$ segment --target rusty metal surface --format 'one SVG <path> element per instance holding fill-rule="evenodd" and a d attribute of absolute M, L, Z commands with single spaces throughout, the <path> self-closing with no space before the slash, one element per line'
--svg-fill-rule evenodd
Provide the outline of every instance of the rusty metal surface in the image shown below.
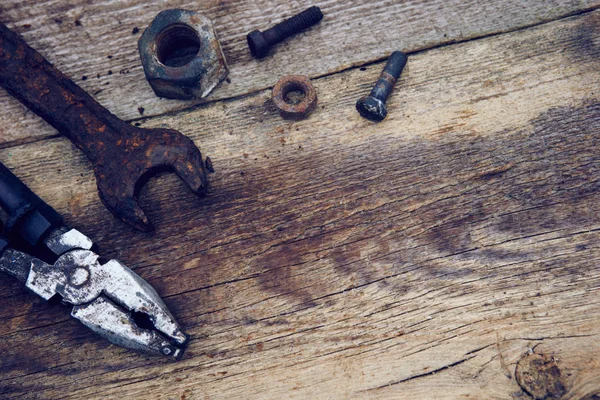
<path fill-rule="evenodd" d="M 192 141 L 177 131 L 168 129 L 144 129 L 132 126 L 113 115 L 77 85 L 54 67 L 20 37 L 0 23 L 0 85 L 70 140 L 83 151 L 93 165 L 100 197 L 107 208 L 117 217 L 140 230 L 152 230 L 152 225 L 137 203 L 137 192 L 147 177 L 161 170 L 173 170 L 198 195 L 205 195 L 208 184 L 204 164 L 200 151 Z"/>
<path fill-rule="evenodd" d="M 179 9 L 169 9 L 159 13 L 144 32 L 137 45 L 146 77 L 157 96 L 174 99 L 205 98 L 214 88 L 226 78 L 228 71 L 225 58 L 211 20 L 205 16 L 191 11 Z"/>
<path fill-rule="evenodd" d="M 273 88 L 272 93 L 273 101 L 278 109 L 283 118 L 290 119 L 301 119 L 305 118 L 316 108 L 317 100 L 317 94 L 310 80 L 307 76 L 299 75 L 286 75 L 279 80 Z M 292 103 L 287 97 L 290 93 L 295 91 L 300 92 L 304 95 L 303 99 L 296 104 Z"/>

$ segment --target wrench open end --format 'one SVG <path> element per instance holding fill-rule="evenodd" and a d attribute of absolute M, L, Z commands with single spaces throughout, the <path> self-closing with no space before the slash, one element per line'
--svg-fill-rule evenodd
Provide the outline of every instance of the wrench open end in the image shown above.
<path fill-rule="evenodd" d="M 126 197 L 120 198 L 113 195 L 105 195 L 99 184 L 98 186 L 100 198 L 108 210 L 124 222 L 138 230 L 146 232 L 150 232 L 155 229 L 153 225 L 139 205 L 136 197 Z"/>
<path fill-rule="evenodd" d="M 137 129 L 129 135 L 127 140 L 118 140 L 110 144 L 113 148 L 109 151 L 104 153 L 106 158 L 110 158 L 113 154 L 126 154 L 121 163 L 107 162 L 99 163 L 95 169 L 100 197 L 104 204 L 114 215 L 135 228 L 142 231 L 151 231 L 155 228 L 139 205 L 137 199 L 139 191 L 145 182 L 154 175 L 164 171 L 174 172 L 185 182 L 193 193 L 202 197 L 208 192 L 208 181 L 205 166 L 200 151 L 192 141 L 178 131 L 167 129 Z"/>

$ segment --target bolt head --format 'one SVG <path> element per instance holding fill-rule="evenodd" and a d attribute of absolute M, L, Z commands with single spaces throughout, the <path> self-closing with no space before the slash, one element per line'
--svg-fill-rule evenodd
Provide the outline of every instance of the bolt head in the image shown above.
<path fill-rule="evenodd" d="M 362 116 L 372 121 L 378 122 L 384 120 L 387 115 L 387 109 L 384 102 L 371 96 L 364 96 L 358 100 L 356 104 L 356 108 L 360 114 Z"/>
<path fill-rule="evenodd" d="M 247 39 L 250 50 L 252 55 L 256 58 L 262 58 L 266 56 L 270 48 L 269 44 L 265 39 L 263 33 L 257 30 L 254 30 L 247 35 Z"/>

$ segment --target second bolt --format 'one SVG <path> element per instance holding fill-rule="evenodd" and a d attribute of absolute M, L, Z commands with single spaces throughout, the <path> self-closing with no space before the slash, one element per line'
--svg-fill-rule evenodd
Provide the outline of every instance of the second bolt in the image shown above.
<path fill-rule="evenodd" d="M 386 102 L 393 89 L 396 82 L 399 78 L 407 62 L 407 57 L 402 51 L 394 51 L 389 58 L 380 77 L 369 95 L 363 97 L 356 102 L 356 107 L 361 116 L 373 121 L 381 121 L 386 118 L 387 114 Z"/>
<path fill-rule="evenodd" d="M 258 30 L 253 31 L 247 35 L 247 39 L 252 55 L 256 58 L 261 58 L 265 57 L 272 46 L 297 33 L 317 23 L 322 20 L 323 15 L 319 7 L 313 6 L 304 11 L 262 32 Z"/>

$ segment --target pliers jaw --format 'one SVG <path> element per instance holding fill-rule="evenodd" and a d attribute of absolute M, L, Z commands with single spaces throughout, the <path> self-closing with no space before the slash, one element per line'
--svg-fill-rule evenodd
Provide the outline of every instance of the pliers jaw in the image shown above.
<path fill-rule="evenodd" d="M 0 162 L 0 206 L 7 214 L 8 220 L 4 227 L 0 220 L 0 267 L 0 271 L 12 275 L 41 297 L 47 300 L 59 295 L 63 302 L 73 306 L 72 316 L 111 342 L 129 348 L 176 358 L 181 357 L 188 339 L 154 289 L 144 280 L 120 262 L 112 260 L 101 266 L 98 254 L 91 251 L 93 243 L 89 238 L 76 230 L 65 227 L 61 216 L 36 195 L 7 168 Z M 12 245 L 20 240 L 36 252 L 47 253 L 48 259 L 57 260 L 50 264 L 29 254 L 13 249 Z M 135 316 L 143 315 L 148 323 L 137 324 Z"/>
<path fill-rule="evenodd" d="M 54 264 L 48 264 L 41 260 L 21 252 L 10 249 L 6 250 L 0 259 L 0 271 L 7 272 L 23 281 L 26 287 L 46 300 L 59 295 L 63 302 L 74 306 L 71 315 L 86 326 L 113 343 L 124 347 L 157 355 L 167 356 L 177 359 L 182 356 L 188 337 L 181 329 L 158 294 L 148 283 L 119 261 L 111 260 L 104 264 L 100 264 L 98 255 L 90 250 L 92 243 L 86 236 L 75 230 L 61 229 L 48 236 L 45 242 L 46 246 L 60 257 Z M 134 315 L 142 315 L 150 323 L 139 326 Z"/>
<path fill-rule="evenodd" d="M 168 356 L 178 360 L 183 354 L 183 347 L 187 341 L 187 336 L 181 332 L 185 339 L 178 338 L 179 341 L 174 344 L 167 340 L 155 330 L 144 329 L 139 327 L 132 316 L 110 300 L 102 296 L 87 304 L 73 307 L 72 316 L 77 319 L 90 329 L 111 342 L 120 346 L 155 355 Z"/>

